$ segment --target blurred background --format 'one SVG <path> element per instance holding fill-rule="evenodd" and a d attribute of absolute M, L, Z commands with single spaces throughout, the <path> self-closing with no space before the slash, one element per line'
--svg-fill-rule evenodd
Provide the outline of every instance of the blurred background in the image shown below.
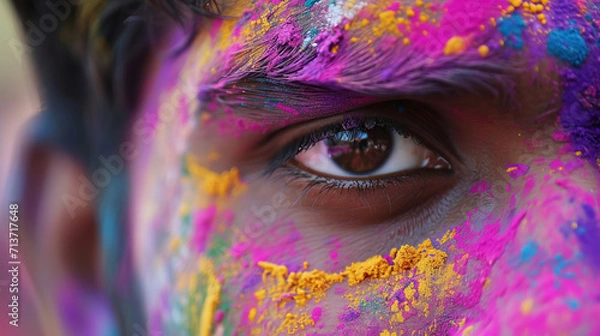
<path fill-rule="evenodd" d="M 29 307 L 20 310 L 20 327 L 16 328 L 9 325 L 8 313 L 10 274 L 6 271 L 8 267 L 8 226 L 4 219 L 4 214 L 9 214 L 7 205 L 18 192 L 14 179 L 19 176 L 19 170 L 17 164 L 19 160 L 18 154 L 24 145 L 28 126 L 31 120 L 41 108 L 28 55 L 25 45 L 22 41 L 18 23 L 10 5 L 7 1 L 1 0 L 0 5 L 0 180 L 2 207 L 3 211 L 3 220 L 0 226 L 0 244 L 1 254 L 0 261 L 3 266 L 0 273 L 0 295 L 1 303 L 0 335 L 6 336 L 19 335 L 35 335 L 39 321 L 36 315 L 35 301 L 32 292 L 25 295 L 25 291 L 30 280 L 27 272 L 22 267 L 19 275 L 20 295 L 19 303 L 22 308 Z"/>
<path fill-rule="evenodd" d="M 7 179 L 9 169 L 11 162 L 15 162 L 15 150 L 18 146 L 23 144 L 23 138 L 27 122 L 40 110 L 40 103 L 36 92 L 33 75 L 29 63 L 27 50 L 20 37 L 20 32 L 11 5 L 6 1 L 0 1 L 0 156 L 0 184 L 3 198 L 8 197 L 7 193 L 11 184 Z"/>

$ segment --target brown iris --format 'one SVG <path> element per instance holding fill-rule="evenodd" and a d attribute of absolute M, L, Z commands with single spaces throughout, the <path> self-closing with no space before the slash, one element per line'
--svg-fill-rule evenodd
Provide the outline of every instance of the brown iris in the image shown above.
<path fill-rule="evenodd" d="M 374 127 L 369 129 L 359 128 L 341 131 L 330 137 L 325 140 L 325 144 L 328 148 L 328 155 L 340 168 L 352 174 L 360 175 L 372 172 L 380 168 L 390 156 L 393 145 L 393 131 L 384 127 Z"/>

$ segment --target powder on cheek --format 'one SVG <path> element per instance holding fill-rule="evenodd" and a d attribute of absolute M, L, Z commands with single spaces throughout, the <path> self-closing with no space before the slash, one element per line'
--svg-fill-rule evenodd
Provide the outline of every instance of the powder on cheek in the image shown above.
<path fill-rule="evenodd" d="M 320 319 L 323 310 L 319 307 L 314 308 L 309 316 L 305 306 L 309 300 L 313 300 L 318 303 L 335 283 L 346 283 L 349 288 L 358 288 L 356 293 L 349 292 L 343 295 L 350 303 L 337 318 L 344 323 L 340 328 L 358 319 L 363 311 L 362 304 L 369 301 L 365 296 L 367 292 L 377 300 L 394 298 L 392 294 L 403 288 L 401 284 L 411 279 L 420 279 L 418 283 L 410 283 L 403 293 L 405 301 L 402 305 L 403 312 L 396 310 L 394 321 L 401 323 L 404 319 L 403 314 L 413 308 L 428 314 L 429 306 L 424 300 L 431 299 L 433 287 L 440 286 L 443 282 L 454 283 L 449 279 L 457 275 L 452 269 L 453 265 L 448 265 L 443 269 L 448 255 L 434 246 L 429 238 L 416 247 L 407 245 L 392 249 L 387 256 L 378 255 L 361 262 L 351 263 L 343 272 L 331 273 L 319 270 L 289 272 L 287 266 L 264 262 L 257 262 L 263 270 L 263 286 L 254 294 L 263 297 L 266 293 L 278 309 L 259 309 L 259 320 L 283 320 L 278 330 L 293 333 L 313 325 Z M 291 302 L 295 303 L 295 313 L 282 313 L 284 307 Z M 389 281 L 390 291 L 381 292 L 382 283 L 368 280 L 378 280 Z M 453 236 L 450 231 L 441 241 L 445 242 Z M 368 284 L 366 288 L 359 289 L 359 284 Z"/>

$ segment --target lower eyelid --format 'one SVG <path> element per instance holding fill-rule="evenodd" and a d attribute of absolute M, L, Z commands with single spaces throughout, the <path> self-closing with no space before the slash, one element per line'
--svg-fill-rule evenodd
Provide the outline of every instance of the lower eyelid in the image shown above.
<path fill-rule="evenodd" d="M 431 198 L 441 194 L 452 187 L 459 180 L 452 171 L 442 171 L 430 169 L 408 172 L 404 175 L 391 176 L 378 179 L 356 180 L 348 180 L 330 179 L 310 174 L 290 165 L 285 165 L 272 178 L 277 182 L 283 183 L 284 190 L 294 202 L 296 207 L 308 207 L 312 211 L 317 211 L 324 216 L 330 215 L 338 216 L 340 221 L 344 221 L 347 216 L 349 221 L 359 220 L 354 216 L 359 216 L 366 224 L 381 221 L 403 215 L 409 211 L 414 211 L 425 206 Z"/>

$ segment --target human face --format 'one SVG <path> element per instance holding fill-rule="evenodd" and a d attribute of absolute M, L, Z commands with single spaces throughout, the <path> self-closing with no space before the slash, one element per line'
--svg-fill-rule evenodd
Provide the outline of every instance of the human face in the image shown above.
<path fill-rule="evenodd" d="M 150 330 L 167 334 L 238 335 L 308 334 L 313 335 L 494 334 L 588 334 L 600 331 L 600 291 L 597 285 L 600 263 L 598 144 L 597 9 L 577 1 L 378 1 L 271 1 L 237 3 L 223 13 L 232 19 L 203 19 L 193 44 L 179 58 L 165 57 L 185 40 L 177 31 L 153 57 L 143 101 L 131 134 L 141 152 L 132 167 L 133 254 L 144 295 Z"/>

